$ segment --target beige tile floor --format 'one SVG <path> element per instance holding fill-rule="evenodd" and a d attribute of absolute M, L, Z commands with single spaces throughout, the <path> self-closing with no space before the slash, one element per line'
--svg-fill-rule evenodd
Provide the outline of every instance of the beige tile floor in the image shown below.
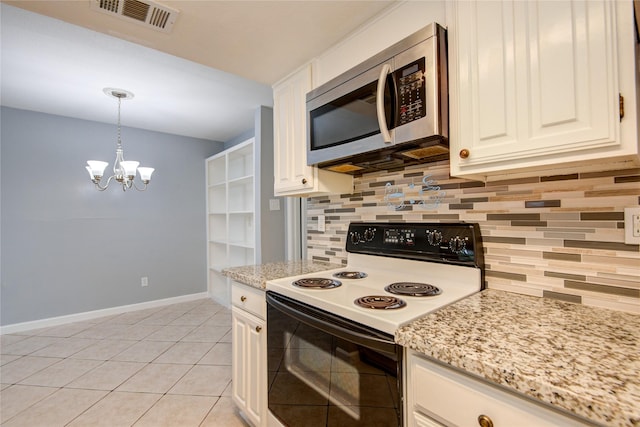
<path fill-rule="evenodd" d="M 142 310 L 70 324 L 2 336 L 0 346 L 0 425 L 8 427 L 21 426 L 36 427 L 79 426 L 133 426 L 174 427 L 246 426 L 231 399 L 231 315 L 229 310 L 209 299 L 199 300 Z"/>

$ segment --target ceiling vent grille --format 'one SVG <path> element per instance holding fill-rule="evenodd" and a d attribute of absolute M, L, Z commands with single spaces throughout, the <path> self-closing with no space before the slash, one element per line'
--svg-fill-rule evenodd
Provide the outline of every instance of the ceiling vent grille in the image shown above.
<path fill-rule="evenodd" d="M 92 9 L 120 17 L 129 21 L 136 22 L 150 28 L 167 33 L 171 31 L 176 20 L 179 14 L 179 11 L 149 0 L 92 0 Z"/>

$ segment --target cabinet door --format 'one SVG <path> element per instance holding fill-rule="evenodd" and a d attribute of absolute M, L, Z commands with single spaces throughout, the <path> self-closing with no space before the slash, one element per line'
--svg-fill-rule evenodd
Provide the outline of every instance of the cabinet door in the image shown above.
<path fill-rule="evenodd" d="M 232 395 L 233 399 L 253 425 L 260 426 L 266 422 L 267 392 L 266 381 L 267 377 L 266 354 L 266 326 L 264 321 L 240 309 L 232 307 Z"/>
<path fill-rule="evenodd" d="M 274 164 L 275 182 L 274 187 L 276 194 L 294 190 L 313 189 L 315 180 L 314 168 L 307 165 L 306 160 L 306 93 L 312 89 L 311 65 L 308 65 L 290 77 L 284 82 L 274 88 Z"/>
<path fill-rule="evenodd" d="M 618 145 L 618 87 L 616 67 L 614 18 L 615 3 L 606 0 L 544 1 L 520 2 L 505 1 L 485 2 L 456 2 L 451 8 L 453 16 L 449 31 L 452 96 L 452 174 L 461 176 L 474 172 L 492 172 L 518 167 L 535 166 L 562 162 L 564 156 Z M 469 156 L 463 159 L 457 154 L 464 149 L 468 150 Z"/>
<path fill-rule="evenodd" d="M 308 196 L 316 194 L 325 194 L 348 193 L 353 191 L 353 176 L 324 170 L 307 165 L 306 122 L 306 93 L 312 89 L 312 69 L 310 63 L 274 87 L 274 195 L 279 196 Z"/>

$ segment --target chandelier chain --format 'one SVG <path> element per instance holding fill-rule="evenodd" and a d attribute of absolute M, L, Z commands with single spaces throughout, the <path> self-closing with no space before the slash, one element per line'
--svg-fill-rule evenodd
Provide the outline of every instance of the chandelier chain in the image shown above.
<path fill-rule="evenodd" d="M 118 125 L 117 130 L 117 142 L 118 148 L 122 148 L 121 137 L 121 102 L 122 98 L 118 95 L 118 112 L 117 121 Z"/>

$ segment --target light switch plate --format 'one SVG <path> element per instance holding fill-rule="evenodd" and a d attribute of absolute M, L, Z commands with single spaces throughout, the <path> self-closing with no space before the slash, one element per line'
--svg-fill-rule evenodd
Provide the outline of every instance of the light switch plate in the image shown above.
<path fill-rule="evenodd" d="M 280 209 L 280 199 L 269 199 L 269 206 L 271 211 L 279 211 Z"/>
<path fill-rule="evenodd" d="M 624 212 L 625 224 L 625 244 L 640 244 L 640 207 L 634 207 L 632 208 L 625 208 Z"/>

